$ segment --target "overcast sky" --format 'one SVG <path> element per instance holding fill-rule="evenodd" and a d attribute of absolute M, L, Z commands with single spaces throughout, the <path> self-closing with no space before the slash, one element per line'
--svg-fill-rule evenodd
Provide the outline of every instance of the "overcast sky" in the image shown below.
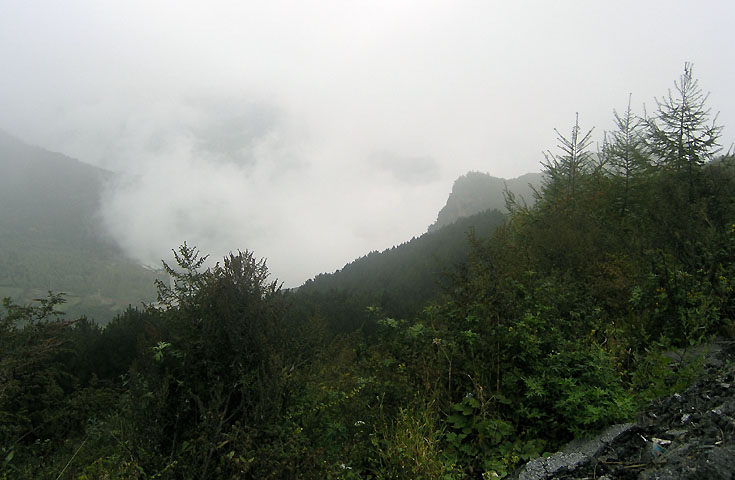
<path fill-rule="evenodd" d="M 665 95 L 688 61 L 725 129 L 723 141 L 728 147 L 735 137 L 735 63 L 732 52 L 735 3 L 728 1 L 397 1 L 149 1 L 0 0 L 0 128 L 26 141 L 127 175 L 107 192 L 102 213 L 111 232 L 125 249 L 145 263 L 156 264 L 184 239 L 216 257 L 241 249 L 266 257 L 272 274 L 292 287 L 321 272 L 332 271 L 373 250 L 382 250 L 424 233 L 446 201 L 455 178 L 473 169 L 509 179 L 540 168 L 541 152 L 556 146 L 554 128 L 568 133 L 579 111 L 582 129 L 594 127 L 597 142 L 612 125 L 612 109 L 623 110 L 631 92 L 635 111 L 654 110 L 654 98 Z"/>

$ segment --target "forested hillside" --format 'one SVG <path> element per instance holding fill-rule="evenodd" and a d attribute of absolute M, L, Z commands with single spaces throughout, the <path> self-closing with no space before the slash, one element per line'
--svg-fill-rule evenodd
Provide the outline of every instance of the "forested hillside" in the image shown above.
<path fill-rule="evenodd" d="M 469 253 L 468 234 L 486 237 L 504 223 L 506 217 L 497 210 L 489 210 L 465 218 L 438 230 L 424 234 L 405 243 L 382 252 L 375 251 L 350 263 L 340 270 L 330 274 L 321 274 L 308 281 L 294 292 L 294 315 L 301 316 L 320 312 L 326 315 L 333 330 L 343 332 L 352 330 L 369 322 L 370 314 L 366 307 L 380 307 L 387 316 L 410 317 L 420 312 L 429 301 L 440 297 L 451 284 L 455 267 L 467 261 Z"/>
<path fill-rule="evenodd" d="M 455 257 L 455 231 L 443 229 L 391 250 L 355 261 L 335 275 L 320 277 L 296 292 L 283 292 L 251 251 L 237 252 L 207 270 L 197 249 L 185 244 L 176 249 L 176 265 L 164 265 L 173 282 L 157 282 L 159 304 L 146 310 L 130 309 L 102 329 L 87 321 L 56 318 L 54 297 L 33 307 L 20 307 L 6 300 L 0 320 L 0 466 L 3 478 L 76 478 L 175 479 L 179 478 L 486 479 L 506 477 L 526 461 L 555 450 L 570 439 L 631 418 L 654 399 L 681 390 L 699 374 L 695 346 L 716 336 L 735 339 L 735 164 L 718 146 L 721 133 L 688 64 L 668 95 L 657 100 L 658 110 L 637 116 L 629 106 L 613 113 L 618 129 L 606 133 L 598 155 L 591 155 L 592 133 L 574 119 L 541 163 L 545 178 L 534 205 L 510 202 L 508 218 L 497 227 L 498 213 L 487 213 L 488 229 L 467 236 L 467 254 Z M 402 298 L 423 290 L 429 255 L 447 247 L 447 259 L 459 258 L 443 289 L 427 300 Z M 724 425 L 717 438 L 721 446 L 733 446 L 732 425 Z M 373 300 L 365 320 L 349 322 L 363 300 Z M 393 294 L 397 305 L 412 305 L 402 314 L 380 299 Z M 667 353 L 676 347 L 693 361 L 675 360 Z M 634 478 L 635 470 L 619 469 Z"/>
<path fill-rule="evenodd" d="M 155 290 L 152 286 L 157 274 L 127 259 L 113 240 L 106 235 L 99 220 L 100 199 L 105 182 L 111 179 L 113 174 L 67 157 L 27 145 L 0 131 L 0 257 L 0 297 L 12 296 L 19 303 L 46 296 L 47 291 L 66 292 L 66 304 L 62 307 L 72 318 L 83 314 L 105 322 L 124 310 L 129 304 L 138 305 L 143 301 L 149 302 L 155 299 Z"/>

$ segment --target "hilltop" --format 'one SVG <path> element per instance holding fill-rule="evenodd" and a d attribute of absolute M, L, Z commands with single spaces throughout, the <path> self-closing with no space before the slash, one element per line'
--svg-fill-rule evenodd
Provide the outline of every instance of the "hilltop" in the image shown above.
<path fill-rule="evenodd" d="M 540 187 L 542 179 L 542 173 L 530 173 L 511 179 L 503 179 L 479 172 L 469 172 L 455 181 L 446 204 L 440 211 L 434 224 L 427 228 L 430 232 L 451 224 L 461 218 L 470 216 L 486 210 L 498 210 L 505 213 L 506 209 L 504 193 L 506 189 L 514 194 L 517 199 L 532 204 L 535 199 L 532 191 Z"/>

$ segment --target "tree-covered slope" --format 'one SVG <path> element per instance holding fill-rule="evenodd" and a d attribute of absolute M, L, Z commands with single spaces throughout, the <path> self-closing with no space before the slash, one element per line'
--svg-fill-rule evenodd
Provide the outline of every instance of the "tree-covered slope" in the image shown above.
<path fill-rule="evenodd" d="M 5 133 L 0 132 L 0 255 L 0 297 L 9 296 L 21 302 L 44 296 L 48 290 L 67 293 L 66 311 L 70 316 L 84 314 L 105 322 L 128 305 L 153 300 L 155 296 L 154 279 L 157 274 L 130 261 L 104 232 L 98 219 L 99 204 L 105 183 L 114 174 L 62 155 L 27 145 Z"/>
<path fill-rule="evenodd" d="M 467 260 L 469 251 L 468 236 L 470 232 L 483 237 L 488 236 L 505 221 L 505 215 L 496 210 L 488 210 L 461 219 L 443 228 L 422 235 L 400 245 L 380 252 L 374 251 L 346 265 L 342 269 L 330 274 L 320 274 L 300 287 L 295 296 L 300 302 L 309 299 L 314 304 L 319 304 L 322 310 L 330 310 L 328 306 L 334 304 L 334 314 L 341 318 L 337 323 L 344 327 L 354 326 L 355 322 L 364 320 L 367 306 L 378 306 L 386 313 L 398 316 L 411 316 L 421 309 L 428 301 L 438 296 L 447 280 L 446 275 L 454 270 L 455 266 Z M 345 305 L 350 305 L 346 316 Z"/>

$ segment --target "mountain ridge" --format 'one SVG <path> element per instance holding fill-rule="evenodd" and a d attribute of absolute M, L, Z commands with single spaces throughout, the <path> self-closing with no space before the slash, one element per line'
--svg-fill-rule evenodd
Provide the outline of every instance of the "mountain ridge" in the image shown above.
<path fill-rule="evenodd" d="M 450 194 L 445 205 L 439 212 L 436 221 L 427 228 L 429 232 L 437 230 L 456 221 L 460 218 L 467 217 L 488 210 L 496 209 L 502 212 L 507 212 L 504 193 L 506 188 L 519 199 L 531 204 L 534 200 L 533 189 L 540 186 L 542 179 L 542 173 L 528 173 L 512 179 L 504 179 L 476 171 L 471 171 L 459 177 L 454 183 Z"/>

